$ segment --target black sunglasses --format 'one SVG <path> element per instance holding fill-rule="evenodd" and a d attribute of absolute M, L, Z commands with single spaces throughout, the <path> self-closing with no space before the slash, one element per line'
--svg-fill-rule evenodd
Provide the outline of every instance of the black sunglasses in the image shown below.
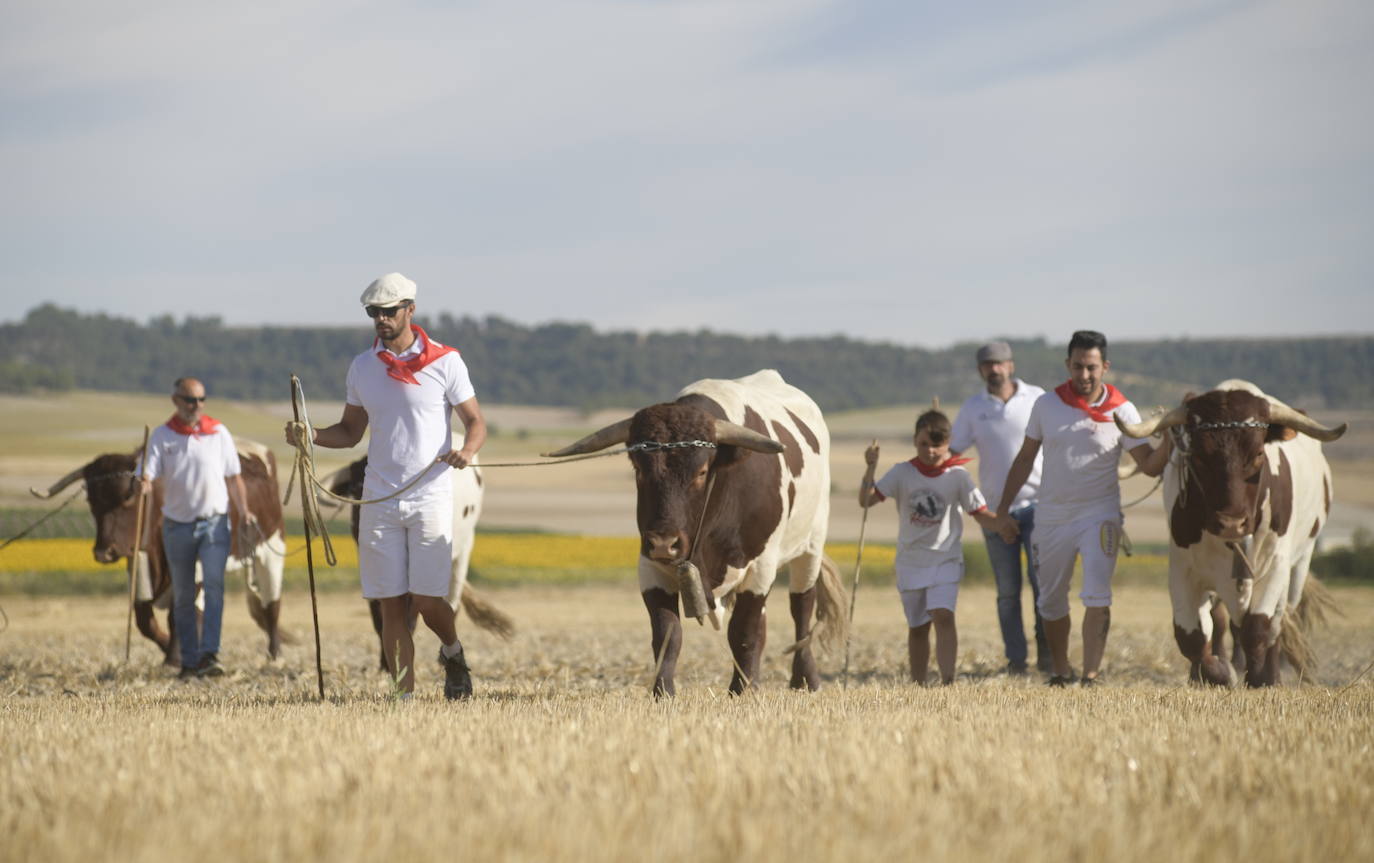
<path fill-rule="evenodd" d="M 187 404 L 191 404 L 202 403 L 206 401 L 206 396 L 200 396 L 200 397 L 177 394 L 175 397 L 179 400 Z"/>
<path fill-rule="evenodd" d="M 389 307 L 385 307 L 370 305 L 365 307 L 365 311 L 369 318 L 375 319 L 379 317 L 389 318 L 394 317 L 403 309 L 409 307 L 410 302 L 404 302 L 398 305 Z"/>

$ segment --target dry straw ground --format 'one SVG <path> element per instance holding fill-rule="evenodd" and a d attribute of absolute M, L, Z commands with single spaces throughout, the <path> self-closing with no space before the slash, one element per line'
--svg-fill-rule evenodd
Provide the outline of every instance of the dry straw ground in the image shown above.
<path fill-rule="evenodd" d="M 315 702 L 313 654 L 306 638 L 275 665 L 260 658 L 262 643 L 236 596 L 226 614 L 227 678 L 180 684 L 158 666 L 151 646 L 136 642 L 132 665 L 121 666 L 124 612 L 120 599 L 0 597 L 11 621 L 0 646 L 0 860 L 693 860 L 1015 859 L 1024 861 L 1355 860 L 1374 858 L 1374 758 L 1370 758 L 1374 687 L 1368 679 L 1342 689 L 1374 655 L 1374 590 L 1337 588 L 1345 613 L 1317 636 L 1326 660 L 1316 680 L 1265 692 L 1202 690 L 1184 686 L 1161 585 L 1122 588 L 1108 658 L 1109 684 L 1095 690 L 1055 690 L 999 674 L 992 592 L 976 585 L 960 595 L 960 682 L 946 689 L 919 689 L 903 683 L 903 624 L 891 588 L 861 588 L 849 691 L 837 686 L 838 656 L 827 661 L 827 688 L 810 696 L 786 690 L 787 600 L 773 597 L 767 657 L 758 692 L 736 699 L 722 693 L 729 667 L 722 637 L 706 628 L 688 627 L 677 700 L 656 703 L 644 689 L 651 674 L 646 623 L 634 587 L 630 586 L 492 589 L 492 598 L 517 618 L 521 633 L 509 643 L 464 628 L 479 693 L 471 703 L 448 704 L 439 697 L 439 668 L 422 663 L 416 700 L 391 702 L 361 601 L 334 593 L 321 599 L 328 701 Z M 291 593 L 285 616 L 297 635 L 309 636 L 308 596 Z"/>

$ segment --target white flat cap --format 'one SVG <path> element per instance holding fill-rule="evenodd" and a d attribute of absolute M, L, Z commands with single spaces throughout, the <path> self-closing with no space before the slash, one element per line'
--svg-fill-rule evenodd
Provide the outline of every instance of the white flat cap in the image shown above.
<path fill-rule="evenodd" d="M 398 273 L 389 273 L 373 281 L 361 295 L 361 303 L 365 306 L 392 307 L 408 300 L 413 302 L 416 297 L 416 283 Z"/>

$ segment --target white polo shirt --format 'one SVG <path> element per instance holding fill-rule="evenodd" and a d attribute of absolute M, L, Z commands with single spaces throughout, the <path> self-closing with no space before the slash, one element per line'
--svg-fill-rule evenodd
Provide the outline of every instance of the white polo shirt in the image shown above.
<path fill-rule="evenodd" d="M 438 492 L 451 493 L 452 485 L 447 466 L 435 466 L 435 460 L 452 449 L 451 408 L 475 396 L 466 366 L 456 351 L 447 353 L 414 374 L 418 384 L 410 384 L 388 376 L 388 368 L 375 354 L 386 347 L 380 344 L 356 356 L 348 370 L 346 382 L 346 403 L 366 409 L 370 430 L 363 497 L 370 498 L 392 494 L 423 471 L 426 477 L 403 496 L 410 501 Z M 422 352 L 424 338 L 417 333 L 414 344 L 397 358 L 405 360 Z"/>
<path fill-rule="evenodd" d="M 146 476 L 150 481 L 161 477 L 164 481 L 164 501 L 161 512 L 165 518 L 180 522 L 192 522 L 205 517 L 228 513 L 229 505 L 226 477 L 239 476 L 241 469 L 232 435 L 222 423 L 213 433 L 182 435 L 163 424 L 152 430 L 149 438 Z"/>
<path fill-rule="evenodd" d="M 895 499 L 899 515 L 899 529 L 896 567 L 899 589 L 917 589 L 930 586 L 940 564 L 953 561 L 962 561 L 962 536 L 963 522 L 957 510 L 961 508 L 970 513 L 986 508 L 986 502 L 974 483 L 972 475 L 962 466 L 947 467 L 938 477 L 926 476 L 912 461 L 895 464 L 873 485 L 883 497 Z"/>
<path fill-rule="evenodd" d="M 1120 519 L 1120 488 L 1117 470 L 1122 450 L 1130 450 L 1149 442 L 1124 436 L 1113 422 L 1098 423 L 1079 408 L 1065 404 L 1056 392 L 1050 391 L 1035 400 L 1024 436 L 1041 442 L 1044 461 L 1036 515 L 1037 524 L 1061 524 L 1087 518 Z M 1132 402 L 1126 401 L 1112 412 L 1127 422 L 1138 423 L 1141 417 Z M 1091 405 L 1099 405 L 1106 399 L 1105 387 L 1102 397 Z"/>
<path fill-rule="evenodd" d="M 1013 461 L 1023 444 L 1027 422 L 1036 399 L 1046 391 L 1042 388 L 1014 378 L 1015 392 L 1005 403 L 985 390 L 967 399 L 960 409 L 952 428 L 950 449 L 954 452 L 964 453 L 976 446 L 978 459 L 978 484 L 990 506 L 995 507 L 1000 503 L 1007 475 Z M 1042 457 L 1038 454 L 1029 477 L 1012 502 L 1011 512 L 1036 502 L 1041 481 Z"/>

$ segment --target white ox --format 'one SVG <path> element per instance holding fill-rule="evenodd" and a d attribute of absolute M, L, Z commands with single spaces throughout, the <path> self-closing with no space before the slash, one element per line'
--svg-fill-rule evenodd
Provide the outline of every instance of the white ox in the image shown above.
<path fill-rule="evenodd" d="M 658 668 L 654 688 L 656 694 L 670 695 L 681 638 L 679 592 L 687 589 L 688 614 L 720 621 L 720 603 L 734 600 L 727 636 L 736 664 L 729 690 L 737 694 L 756 680 L 765 637 L 765 600 L 781 566 L 789 567 L 790 607 L 797 638 L 790 686 L 815 690 L 820 681 L 810 647 L 812 614 L 825 624 L 826 639 L 844 639 L 843 588 L 833 565 L 822 555 L 827 532 L 830 477 L 828 431 L 819 408 L 804 392 L 787 384 L 775 370 L 764 370 L 736 380 L 707 379 L 685 386 L 674 402 L 650 406 L 553 454 L 563 456 L 592 452 L 623 444 L 630 446 L 637 487 L 637 521 L 640 532 L 639 585 L 651 622 L 653 651 Z M 703 594 L 704 607 L 698 609 L 692 596 Z"/>
<path fill-rule="evenodd" d="M 1302 672 L 1310 659 L 1304 632 L 1305 612 L 1315 590 L 1307 575 L 1317 539 L 1328 517 L 1332 498 L 1331 473 L 1319 442 L 1339 439 L 1347 425 L 1330 430 L 1243 380 L 1226 380 L 1211 391 L 1189 399 L 1168 414 L 1139 424 L 1116 422 L 1125 433 L 1136 438 L 1171 429 L 1176 445 L 1164 475 L 1164 505 L 1170 531 L 1170 586 L 1176 642 L 1191 665 L 1191 680 L 1229 686 L 1235 671 L 1214 645 L 1225 633 L 1214 631 L 1213 607 L 1218 600 L 1229 614 L 1248 686 L 1277 684 L 1281 655 Z"/>

